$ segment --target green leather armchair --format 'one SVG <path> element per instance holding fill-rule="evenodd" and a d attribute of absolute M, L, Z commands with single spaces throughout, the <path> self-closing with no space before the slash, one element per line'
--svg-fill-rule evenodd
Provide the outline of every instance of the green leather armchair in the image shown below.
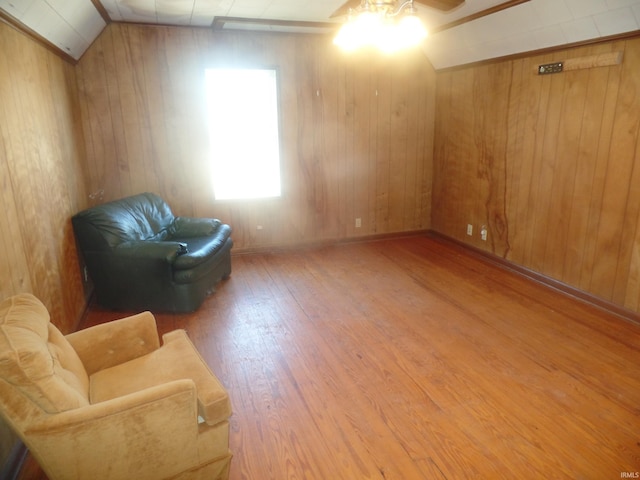
<path fill-rule="evenodd" d="M 231 263 L 230 252 L 233 245 L 230 226 L 215 219 L 174 216 L 169 206 L 162 198 L 152 193 L 143 193 L 93 207 L 78 213 L 71 218 L 78 246 L 95 288 L 97 303 L 103 307 L 119 310 L 145 310 L 175 312 L 187 312 L 196 310 L 218 282 L 229 277 L 231 273 Z"/>

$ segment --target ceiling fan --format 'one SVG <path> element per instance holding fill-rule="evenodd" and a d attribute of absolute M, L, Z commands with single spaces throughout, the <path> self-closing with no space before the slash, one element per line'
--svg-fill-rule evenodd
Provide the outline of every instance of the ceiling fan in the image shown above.
<path fill-rule="evenodd" d="M 351 11 L 356 10 L 365 4 L 374 6 L 380 8 L 395 9 L 397 1 L 393 0 L 348 0 L 334 12 L 332 14 L 329 18 L 333 18 L 349 14 Z M 465 0 L 414 0 L 415 3 L 443 11 L 449 11 L 464 3 Z"/>

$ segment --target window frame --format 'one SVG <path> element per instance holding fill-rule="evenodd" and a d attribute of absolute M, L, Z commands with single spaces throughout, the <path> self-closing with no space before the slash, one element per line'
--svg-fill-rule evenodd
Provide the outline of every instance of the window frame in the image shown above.
<path fill-rule="evenodd" d="M 209 153 L 208 158 L 211 174 L 211 186 L 213 193 L 213 202 L 261 202 L 278 200 L 284 197 L 283 167 L 284 161 L 283 148 L 282 107 L 281 71 L 279 67 L 271 65 L 266 66 L 260 65 L 238 65 L 218 64 L 204 67 L 204 87 L 206 100 L 205 105 L 205 122 L 207 126 L 207 134 L 209 142 Z M 215 165 L 214 155 L 215 149 L 215 145 L 213 144 L 209 122 L 210 109 L 212 104 L 209 98 L 209 91 L 207 79 L 207 72 L 211 70 L 252 71 L 266 71 L 273 72 L 275 80 L 275 125 L 277 129 L 277 171 L 279 183 L 279 194 L 266 196 L 243 196 L 219 198 L 216 193 L 215 188 L 215 179 L 214 175 Z"/>

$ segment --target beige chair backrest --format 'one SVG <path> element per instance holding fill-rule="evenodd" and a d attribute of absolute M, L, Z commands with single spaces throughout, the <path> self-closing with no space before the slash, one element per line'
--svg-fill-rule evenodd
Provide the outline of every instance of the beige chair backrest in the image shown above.
<path fill-rule="evenodd" d="M 12 387 L 15 392 L 34 405 L 17 408 L 15 395 L 4 396 L 0 402 L 6 416 L 22 412 L 25 415 L 32 415 L 39 409 L 47 413 L 57 413 L 89 405 L 89 381 L 84 366 L 75 351 L 57 328 L 50 321 L 49 313 L 43 304 L 31 294 L 20 294 L 0 302 L 0 379 L 2 383 L 2 391 Z M 19 426 L 21 418 L 14 418 L 12 423 Z M 5 405 L 13 399 L 13 405 Z"/>

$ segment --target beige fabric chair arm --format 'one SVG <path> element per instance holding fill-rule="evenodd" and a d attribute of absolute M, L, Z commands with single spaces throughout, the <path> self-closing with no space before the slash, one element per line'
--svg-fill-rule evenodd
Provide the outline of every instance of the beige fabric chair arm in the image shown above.
<path fill-rule="evenodd" d="M 199 414 L 206 423 L 213 425 L 232 415 L 232 409 L 229 397 L 224 387 L 205 361 L 188 336 L 185 330 L 180 329 L 165 333 L 162 337 L 165 349 L 172 352 L 177 362 L 181 362 L 185 369 L 184 375 L 189 375 L 197 385 L 198 395 Z"/>
<path fill-rule="evenodd" d="M 125 362 L 149 353 L 159 348 L 160 345 L 155 318 L 150 312 L 143 312 L 138 314 L 95 326 L 66 335 L 66 338 L 79 356 L 88 374 L 91 375 L 96 372 Z"/>
<path fill-rule="evenodd" d="M 36 446 L 32 452 L 38 459 L 39 454 L 46 455 L 48 468 L 46 472 L 51 478 L 58 478 L 66 472 L 73 471 L 78 479 L 98 478 L 109 479 L 155 479 L 167 478 L 182 471 L 186 465 L 198 465 L 211 460 L 206 455 L 213 457 L 219 455 L 198 449 L 197 396 L 194 381 L 184 379 L 174 381 L 115 399 L 51 416 L 28 429 L 27 436 Z M 107 459 L 115 459 L 119 460 L 113 463 Z M 225 444 L 222 454 L 227 453 Z M 69 468 L 71 462 L 74 468 Z"/>

